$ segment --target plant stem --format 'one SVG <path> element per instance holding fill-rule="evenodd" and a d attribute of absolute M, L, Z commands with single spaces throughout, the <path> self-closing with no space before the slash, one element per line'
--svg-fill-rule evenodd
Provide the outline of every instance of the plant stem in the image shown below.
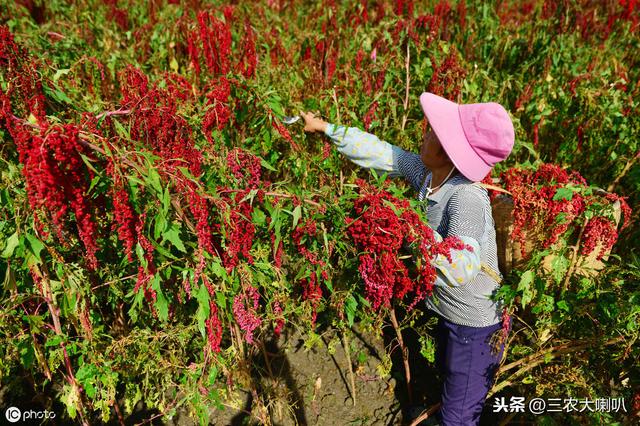
<path fill-rule="evenodd" d="M 274 375 L 272 370 L 271 363 L 269 357 L 269 355 L 266 350 L 263 340 L 259 340 L 259 346 L 263 355 L 263 356 L 267 370 L 271 379 L 274 379 Z"/>
<path fill-rule="evenodd" d="M 586 226 L 587 222 L 586 219 L 581 227 L 579 233 L 577 240 L 574 246 L 569 268 L 565 277 L 563 284 L 563 291 L 566 291 L 568 289 L 569 281 L 575 269 L 576 262 L 578 250 L 581 242 L 582 236 Z"/>
<path fill-rule="evenodd" d="M 341 119 L 337 97 L 335 89 L 335 87 L 334 85 L 332 92 L 332 97 L 336 107 L 336 110 L 338 123 L 341 123 Z"/>
<path fill-rule="evenodd" d="M 344 347 L 348 365 L 349 371 L 350 380 L 351 388 L 351 394 L 354 407 L 356 404 L 356 394 L 355 379 L 350 354 L 349 344 L 348 339 L 345 332 L 343 330 L 342 335 L 342 342 Z"/>
<path fill-rule="evenodd" d="M 64 361 L 67 372 L 66 378 L 72 388 L 72 392 L 76 392 L 78 396 L 78 412 L 83 425 L 90 425 L 85 416 L 85 409 L 81 392 L 81 389 L 76 380 L 68 353 L 66 349 L 66 344 L 64 340 L 64 334 L 62 330 L 59 314 L 59 309 L 56 303 L 51 290 L 46 265 L 43 264 L 42 269 L 36 265 L 34 269 L 40 277 L 42 281 L 43 294 L 52 317 L 53 324 L 56 335 L 63 337 L 60 343 L 63 352 Z"/>
<path fill-rule="evenodd" d="M 616 177 L 614 181 L 607 187 L 607 192 L 612 192 L 616 187 L 619 182 L 627 173 L 635 163 L 640 157 L 640 151 L 639 153 L 635 155 L 632 159 L 628 160 L 620 174 Z"/>
<path fill-rule="evenodd" d="M 428 418 L 440 408 L 441 404 L 442 403 L 437 403 L 435 404 L 424 411 L 415 419 L 411 422 L 410 426 L 416 426 L 424 420 Z"/>
<path fill-rule="evenodd" d="M 408 108 L 409 97 L 410 85 L 410 45 L 408 37 L 406 43 L 406 60 L 405 62 L 406 80 L 405 97 L 403 105 L 404 109 L 403 117 L 401 126 L 401 130 L 404 131 L 407 120 Z"/>
<path fill-rule="evenodd" d="M 408 355 L 408 348 L 404 344 L 401 332 L 396 316 L 394 307 L 392 307 L 390 311 L 390 315 L 391 321 L 397 337 L 399 346 L 401 350 L 405 373 L 406 382 L 408 399 L 410 404 L 413 402 L 412 394 L 411 377 Z"/>

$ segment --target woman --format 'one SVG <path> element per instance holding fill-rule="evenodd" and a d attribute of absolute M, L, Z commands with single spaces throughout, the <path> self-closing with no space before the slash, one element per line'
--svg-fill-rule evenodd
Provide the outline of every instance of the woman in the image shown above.
<path fill-rule="evenodd" d="M 484 178 L 496 163 L 507 158 L 514 145 L 514 129 L 507 111 L 498 103 L 457 104 L 425 91 L 420 97 L 420 105 L 432 129 L 426 129 L 419 155 L 404 150 L 356 128 L 348 128 L 327 123 L 309 113 L 300 113 L 305 121 L 305 132 L 321 131 L 331 138 L 341 152 L 358 165 L 406 178 L 417 191 L 419 200 L 425 203 L 428 223 L 441 237 L 458 236 L 475 250 L 460 250 L 450 262 L 440 257 L 433 262 L 438 271 L 433 297 L 427 299 L 427 307 L 439 316 L 437 363 L 444 375 L 441 410 L 438 417 L 442 425 L 478 425 L 486 396 L 492 384 L 495 371 L 501 358 L 503 346 L 496 355 L 490 346 L 491 335 L 501 328 L 501 304 L 491 299 L 501 279 L 498 269 L 496 240 L 490 202 L 486 189 L 474 184 Z"/>

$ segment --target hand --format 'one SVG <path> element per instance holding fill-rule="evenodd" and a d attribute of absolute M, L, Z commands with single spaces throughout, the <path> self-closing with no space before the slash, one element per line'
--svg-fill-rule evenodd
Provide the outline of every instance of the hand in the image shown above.
<path fill-rule="evenodd" d="M 309 132 L 314 132 L 319 131 L 324 133 L 326 129 L 328 123 L 324 121 L 320 118 L 316 117 L 314 113 L 308 112 L 309 113 L 300 112 L 300 116 L 304 119 L 305 123 L 304 131 Z"/>

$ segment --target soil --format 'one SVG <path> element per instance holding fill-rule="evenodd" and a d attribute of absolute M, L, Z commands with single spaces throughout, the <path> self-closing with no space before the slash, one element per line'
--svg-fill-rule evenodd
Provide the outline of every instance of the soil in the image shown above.
<path fill-rule="evenodd" d="M 391 327 L 385 327 L 382 337 L 362 329 L 356 324 L 347 335 L 355 387 L 355 405 L 351 392 L 349 364 L 341 337 L 335 330 L 316 330 L 317 336 L 312 340 L 297 333 L 282 336 L 276 341 L 266 342 L 265 347 L 270 363 L 267 368 L 261 351 L 257 350 L 250 362 L 251 377 L 245 379 L 250 380 L 256 390 L 253 394 L 240 390 L 240 385 L 222 401 L 225 405 L 224 409 L 210 408 L 209 417 L 211 425 L 243 425 L 268 424 L 280 426 L 307 425 L 408 425 L 407 410 L 416 404 L 429 407 L 440 401 L 440 374 L 419 352 L 418 335 L 409 329 L 403 330 L 403 337 L 409 350 L 412 379 L 412 403 L 408 398 L 404 369 L 400 351 L 396 345 L 395 334 Z M 127 425 L 142 424 L 181 426 L 197 425 L 198 421 L 184 409 L 180 409 L 172 419 L 163 420 L 157 410 L 147 410 L 140 402 L 133 414 L 124 419 Z M 3 406 L 10 406 L 13 400 L 25 400 L 32 391 L 28 383 L 24 383 L 26 389 L 10 391 L 0 388 L 0 400 Z M 498 424 L 485 407 L 481 425 Z M 394 347 L 390 358 L 386 357 L 385 347 Z M 63 424 L 57 419 L 46 424 Z M 118 424 L 114 414 L 112 424 Z"/>
<path fill-rule="evenodd" d="M 254 386 L 258 391 L 254 395 L 239 390 L 230 400 L 240 402 L 236 409 L 227 407 L 223 410 L 212 409 L 210 413 L 210 424 L 221 425 L 239 425 L 262 424 L 266 412 L 273 425 L 283 426 L 306 425 L 402 425 L 401 404 L 396 394 L 406 392 L 397 388 L 404 385 L 404 379 L 396 378 L 397 370 L 383 376 L 376 370 L 385 368 L 384 352 L 385 341 L 354 327 L 348 342 L 355 386 L 355 406 L 351 393 L 349 365 L 341 337 L 334 330 L 319 333 L 315 339 L 304 339 L 300 334 L 283 335 L 276 341 L 267 342 L 266 349 L 269 354 L 272 377 L 268 374 L 261 352 L 256 354 L 252 377 Z M 195 424 L 186 412 L 182 412 L 167 424 L 179 426 Z"/>

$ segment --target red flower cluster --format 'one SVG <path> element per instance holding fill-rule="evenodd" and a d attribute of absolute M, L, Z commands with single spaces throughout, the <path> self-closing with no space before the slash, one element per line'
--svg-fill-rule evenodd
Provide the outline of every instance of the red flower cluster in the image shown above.
<path fill-rule="evenodd" d="M 41 79 L 37 71 L 37 67 L 24 49 L 15 42 L 12 34 L 6 26 L 0 26 L 0 65 L 5 81 L 11 81 L 6 92 L 0 90 L 0 122 L 4 118 L 11 135 L 17 143 L 21 138 L 14 134 L 20 130 L 13 124 L 13 115 L 22 116 L 34 115 L 40 124 L 46 123 L 45 110 L 45 98 L 42 90 Z"/>
<path fill-rule="evenodd" d="M 501 178 L 505 188 L 512 194 L 514 205 L 513 213 L 514 221 L 514 226 L 511 236 L 520 243 L 523 258 L 527 255 L 525 244 L 527 237 L 531 238 L 535 234 L 541 235 L 541 246 L 545 248 L 549 247 L 557 241 L 560 235 L 564 234 L 574 220 L 584 212 L 585 206 L 583 197 L 575 193 L 571 200 L 563 199 L 554 200 L 557 190 L 570 183 L 576 185 L 584 185 L 586 181 L 576 172 L 569 173 L 555 164 L 543 164 L 536 170 L 518 169 L 512 168 L 502 173 Z"/>
<path fill-rule="evenodd" d="M 276 318 L 276 325 L 274 329 L 274 333 L 276 336 L 280 336 L 280 335 L 285 323 L 284 316 L 282 315 L 283 311 L 281 306 L 279 302 L 277 300 L 272 303 L 272 309 L 273 313 Z"/>
<path fill-rule="evenodd" d="M 333 147 L 332 143 L 325 141 L 323 147 L 323 160 L 325 160 L 331 156 L 332 151 L 332 147 Z"/>
<path fill-rule="evenodd" d="M 300 147 L 294 141 L 286 127 L 279 121 L 275 118 L 272 118 L 271 123 L 272 121 L 272 126 L 276 129 L 281 136 L 290 143 L 295 152 L 299 152 L 301 151 Z"/>
<path fill-rule="evenodd" d="M 65 125 L 48 128 L 43 122 L 40 133 L 17 143 L 23 165 L 22 171 L 26 180 L 29 203 L 35 215 L 38 211 L 50 219 L 60 241 L 64 243 L 67 238 L 64 234 L 72 229 L 68 223 L 72 211 L 74 215 L 77 233 L 86 250 L 86 258 L 90 269 L 95 269 L 97 265 L 96 253 L 98 249 L 96 241 L 97 226 L 92 216 L 95 210 L 95 205 L 88 193 L 93 174 L 84 164 L 80 154 L 91 156 L 79 141 L 79 129 L 73 125 Z"/>
<path fill-rule="evenodd" d="M 240 253 L 249 263 L 253 263 L 253 258 L 250 253 L 255 234 L 255 227 L 252 222 L 253 206 L 250 200 L 241 201 L 252 191 L 248 188 L 244 191 L 233 191 L 234 195 L 230 197 L 225 194 L 220 202 L 218 207 L 226 211 L 223 215 L 222 224 L 216 224 L 217 231 L 222 231 L 226 238 L 225 245 L 227 250 L 223 252 L 223 262 L 228 272 L 230 272 L 238 265 Z M 261 189 L 256 196 L 259 201 L 263 201 L 264 192 Z"/>
<path fill-rule="evenodd" d="M 410 17 L 413 15 L 414 5 L 413 0 L 395 0 L 394 13 L 398 16 L 406 16 Z"/>
<path fill-rule="evenodd" d="M 259 306 L 259 294 L 256 288 L 249 286 L 245 293 L 237 295 L 234 298 L 233 309 L 234 317 L 239 326 L 245 333 L 245 341 L 251 345 L 253 342 L 253 333 L 262 323 L 262 319 L 257 314 L 257 310 Z M 246 307 L 248 303 L 249 308 Z"/>
<path fill-rule="evenodd" d="M 258 63 L 258 59 L 255 47 L 255 33 L 251 26 L 249 21 L 245 21 L 245 33 L 242 40 L 243 52 L 237 65 L 236 70 L 241 73 L 246 78 L 252 78 L 255 74 Z"/>
<path fill-rule="evenodd" d="M 103 0 L 103 3 L 109 6 L 109 21 L 115 21 L 119 28 L 123 31 L 129 31 L 129 18 L 127 9 L 122 9 L 117 7 L 118 0 Z"/>
<path fill-rule="evenodd" d="M 107 162 L 107 173 L 112 180 L 113 184 L 112 189 L 113 209 L 115 221 L 112 226 L 117 230 L 118 237 L 124 245 L 127 257 L 130 262 L 134 262 L 133 251 L 134 247 L 137 241 L 136 229 L 137 215 L 130 203 L 129 194 L 123 182 L 123 178 L 119 172 L 115 170 L 113 161 Z"/>
<path fill-rule="evenodd" d="M 144 234 L 143 230 L 146 218 L 146 213 L 139 215 L 138 222 L 136 225 L 137 242 L 142 247 L 143 255 L 143 260 L 138 268 L 138 275 L 136 284 L 133 292 L 138 292 L 141 286 L 143 288 L 147 301 L 151 302 L 156 300 L 156 294 L 154 290 L 147 285 L 156 272 L 156 268 L 154 262 L 154 247 Z"/>
<path fill-rule="evenodd" d="M 600 250 L 597 255 L 597 260 L 601 260 L 604 255 L 609 252 L 617 240 L 618 236 L 617 230 L 611 220 L 599 216 L 590 219 L 586 224 L 583 235 L 583 242 L 580 254 L 587 255 L 594 251 L 597 246 L 600 245 Z"/>
<path fill-rule="evenodd" d="M 317 257 L 318 255 L 307 248 L 307 246 L 315 236 L 317 232 L 316 222 L 309 218 L 306 222 L 300 224 L 292 231 L 292 238 L 299 253 L 312 265 L 322 268 L 321 276 L 323 280 L 328 280 L 328 275 L 325 269 L 327 263 Z M 310 301 L 313 308 L 312 319 L 312 324 L 315 324 L 317 314 L 316 310 L 319 302 L 322 298 L 322 291 L 316 271 L 312 270 L 309 277 L 299 280 L 303 290 L 302 299 Z"/>
<path fill-rule="evenodd" d="M 230 68 L 229 62 L 230 62 L 232 39 L 231 29 L 229 24 L 219 20 L 206 11 L 200 11 L 197 16 L 198 24 L 198 28 L 192 32 L 188 39 L 188 49 L 191 61 L 195 68 L 197 74 L 200 74 L 200 54 L 201 48 L 205 58 L 205 63 L 210 73 L 214 75 L 226 75 Z M 196 44 L 199 38 L 200 45 Z"/>
<path fill-rule="evenodd" d="M 357 183 L 361 190 L 361 195 L 354 203 L 354 209 L 357 219 L 347 218 L 348 232 L 360 250 L 364 252 L 360 257 L 359 270 L 365 282 L 365 295 L 375 311 L 381 306 L 389 307 L 394 298 L 401 299 L 409 292 L 414 292 L 415 296 L 410 309 L 432 291 L 436 275 L 436 271 L 429 261 L 440 253 L 450 258 L 450 250 L 468 248 L 458 238 L 447 238 L 442 243 L 437 243 L 433 232 L 411 208 L 408 200 L 399 200 L 386 191 L 377 189 L 360 179 Z M 401 249 L 413 249 L 418 275 L 417 280 L 410 276 L 409 270 L 400 257 Z"/>
<path fill-rule="evenodd" d="M 246 188 L 256 189 L 260 185 L 261 181 L 261 160 L 256 156 L 240 148 L 236 148 L 228 153 L 227 158 L 227 165 L 235 177 L 243 183 Z"/>
<path fill-rule="evenodd" d="M 621 204 L 626 227 L 631 213 L 629 207 L 624 199 L 614 194 L 602 196 L 594 194 L 590 195 L 580 192 L 573 192 L 570 197 L 557 197 L 558 190 L 567 186 L 582 187 L 588 186 L 585 180 L 577 171 L 569 172 L 554 164 L 541 164 L 537 170 L 512 168 L 502 173 L 501 178 L 505 187 L 512 194 L 514 206 L 513 215 L 515 224 L 511 236 L 521 244 L 522 256 L 527 256 L 525 244 L 526 240 L 535 239 L 534 244 L 538 244 L 543 248 L 547 248 L 557 242 L 560 237 L 564 235 L 568 238 L 584 223 L 584 230 L 581 242 L 581 254 L 587 255 L 600 245 L 598 260 L 611 249 L 618 236 L 615 223 L 608 217 L 598 215 L 588 219 L 584 217 L 587 210 L 594 206 L 602 206 L 606 209 L 618 200 Z"/>
<path fill-rule="evenodd" d="M 435 58 L 430 59 L 433 65 L 433 72 L 429 86 L 429 91 L 435 94 L 454 99 L 459 97 L 463 80 L 466 75 L 466 72 L 459 63 L 456 52 L 452 51 L 439 65 Z"/>
<path fill-rule="evenodd" d="M 205 322 L 207 333 L 209 346 L 214 353 L 220 353 L 220 344 L 222 339 L 222 335 L 223 331 L 222 324 L 219 318 L 217 305 L 212 301 L 210 301 L 210 313 L 209 317 Z"/>
<path fill-rule="evenodd" d="M 299 224 L 292 232 L 292 238 L 297 248 L 299 253 L 303 255 L 312 265 L 325 266 L 325 262 L 318 258 L 317 254 L 312 252 L 306 247 L 306 243 L 313 237 L 315 237 L 317 231 L 316 222 L 309 218 L 304 224 Z M 303 238 L 307 240 L 303 242 Z"/>
<path fill-rule="evenodd" d="M 227 124 L 231 117 L 230 97 L 231 91 L 229 80 L 225 77 L 221 77 L 214 89 L 207 93 L 207 110 L 202 123 L 204 135 L 211 144 L 215 143 L 211 136 L 211 131 L 214 127 L 218 130 L 222 130 Z"/>
<path fill-rule="evenodd" d="M 378 101 L 374 101 L 367 112 L 363 120 L 365 130 L 368 131 L 370 127 L 372 121 L 375 117 L 378 106 Z"/>

